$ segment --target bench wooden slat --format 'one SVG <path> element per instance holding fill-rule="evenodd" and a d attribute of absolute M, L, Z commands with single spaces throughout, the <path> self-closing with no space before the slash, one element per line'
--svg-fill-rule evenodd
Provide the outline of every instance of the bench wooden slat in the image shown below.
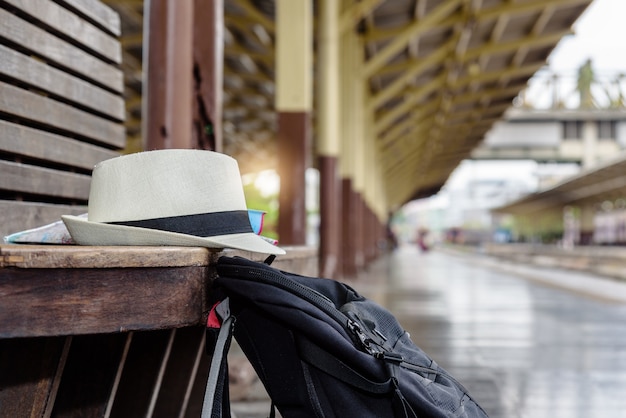
<path fill-rule="evenodd" d="M 119 64 L 122 56 L 120 44 L 118 40 L 90 23 L 82 19 L 74 13 L 52 1 L 48 0 L 5 0 L 3 1 L 27 14 L 62 34 L 66 35 L 74 41 L 112 61 Z"/>
<path fill-rule="evenodd" d="M 119 69 L 60 39 L 30 23 L 3 9 L 0 9 L 0 36 L 5 38 L 38 55 L 62 67 L 78 73 L 117 92 L 123 92 L 123 72 Z"/>
<path fill-rule="evenodd" d="M 0 81 L 0 111 L 18 117 L 44 124 L 60 130 L 74 133 L 117 148 L 122 148 L 125 143 L 125 129 L 123 125 L 101 118 L 68 105 L 26 90 L 4 83 Z"/>
<path fill-rule="evenodd" d="M 7 161 L 0 160 L 0 189 L 32 194 L 82 200 L 87 201 L 89 196 L 90 180 L 90 176 L 86 175 L 67 172 Z"/>
<path fill-rule="evenodd" d="M 155 408 L 151 414 L 153 398 L 157 395 L 153 392 L 159 388 L 165 376 L 160 376 L 160 371 L 171 354 L 171 346 L 177 330 L 158 330 L 150 332 L 134 332 L 132 344 L 129 350 L 124 369 L 121 376 L 117 393 L 111 409 L 111 417 L 181 417 L 178 413 L 173 415 L 161 414 Z"/>
<path fill-rule="evenodd" d="M 211 261 L 215 261 L 218 253 L 205 248 L 195 247 L 173 247 L 165 246 L 161 247 L 143 246 L 85 246 L 63 245 L 0 245 L 0 267 L 9 267 L 37 269 L 91 268 L 100 269 L 113 268 L 208 266 Z M 44 276 L 46 272 L 41 272 Z"/>
<path fill-rule="evenodd" d="M 121 36 L 121 26 L 119 14 L 112 9 L 98 0 L 56 0 L 58 2 L 74 9 L 78 11 L 107 30 L 112 34 L 117 36 Z"/>
<path fill-rule="evenodd" d="M 206 267 L 160 268 L 62 269 L 48 269 L 45 274 L 33 269 L 18 269 L 0 268 L 0 298 L 3 302 L 0 311 L 0 338 L 108 333 L 138 330 L 173 328 L 201 324 L 205 318 Z"/>
<path fill-rule="evenodd" d="M 209 373 L 211 360 L 210 356 L 202 355 L 200 359 L 195 378 L 190 389 L 189 398 L 185 418 L 201 416 L 202 407 L 205 389 L 206 389 L 206 377 Z"/>
<path fill-rule="evenodd" d="M 0 214 L 2 214 L 2 222 L 0 222 L 0 238 L 10 234 L 46 225 L 60 220 L 62 215 L 79 215 L 87 212 L 87 206 L 75 205 L 77 206 L 35 202 L 0 200 Z M 0 259 L 0 268 L 4 264 Z"/>
<path fill-rule="evenodd" d="M 110 92 L 30 57 L 0 44 L 0 74 L 10 77 L 40 89 L 114 118 L 121 121 L 125 120 L 125 104 L 123 98 Z"/>
<path fill-rule="evenodd" d="M 99 162 L 119 156 L 119 152 L 75 140 L 41 130 L 20 125 L 6 121 L 0 120 L 0 151 L 19 156 L 28 157 L 79 168 L 90 170 Z"/>
<path fill-rule="evenodd" d="M 107 417 L 106 409 L 112 395 L 112 389 L 121 358 L 125 349 L 127 333 L 83 335 L 72 337 L 71 344 L 57 392 L 51 417 L 73 417 L 96 418 Z"/>
<path fill-rule="evenodd" d="M 56 376 L 59 368 L 59 361 L 64 352 L 65 337 L 53 337 L 55 338 L 17 339 L 0 339 L 0 365 L 2 369 L 0 376 L 0 414 L 4 417 L 46 417 L 46 408 L 54 397 Z"/>
<path fill-rule="evenodd" d="M 188 403 L 192 386 L 198 371 L 200 361 L 198 357 L 207 357 L 205 348 L 206 328 L 200 326 L 179 329 L 175 330 L 175 336 L 165 370 L 154 409 L 154 416 L 168 417 L 179 416 L 180 412 L 188 411 Z M 196 416 L 191 414 L 183 416 Z"/>

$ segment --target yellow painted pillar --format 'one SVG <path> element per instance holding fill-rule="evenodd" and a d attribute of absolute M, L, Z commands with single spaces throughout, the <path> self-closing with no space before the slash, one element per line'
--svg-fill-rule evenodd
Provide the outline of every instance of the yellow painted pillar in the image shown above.
<path fill-rule="evenodd" d="M 363 113 L 364 168 L 365 166 L 364 179 L 364 197 L 365 203 L 371 214 L 371 225 L 368 226 L 371 231 L 371 236 L 369 252 L 371 258 L 378 256 L 379 250 L 378 244 L 380 240 L 385 238 L 387 233 L 386 228 L 388 215 L 386 214 L 384 199 L 381 192 L 381 174 L 378 162 L 378 152 L 376 146 L 376 138 L 374 134 L 374 118 L 373 111 L 364 106 Z M 363 99 L 361 103 L 366 103 L 367 99 L 367 91 L 364 84 L 362 90 Z"/>
<path fill-rule="evenodd" d="M 376 231 L 378 222 L 372 209 L 371 190 L 372 181 L 371 148 L 369 141 L 369 133 L 366 129 L 367 124 L 366 105 L 366 83 L 362 73 L 365 63 L 363 42 L 357 33 L 352 33 L 350 50 L 352 55 L 353 91 L 355 115 L 354 132 L 355 156 L 354 179 L 354 188 L 359 199 L 361 215 L 359 230 L 361 231 L 359 244 L 357 252 L 357 267 L 363 267 L 376 257 Z"/>
<path fill-rule="evenodd" d="M 354 189 L 354 176 L 356 164 L 358 157 L 357 152 L 356 129 L 357 121 L 356 106 L 354 90 L 358 76 L 354 74 L 353 34 L 351 28 L 343 33 L 341 39 L 341 158 L 340 167 L 342 200 L 341 211 L 342 274 L 346 277 L 353 277 L 358 273 L 358 269 L 362 262 L 362 255 L 360 246 L 362 242 L 361 215 L 361 207 L 359 196 Z"/>
<path fill-rule="evenodd" d="M 339 2 L 335 0 L 319 0 L 318 70 L 317 143 L 318 166 L 320 171 L 320 228 L 319 267 L 320 275 L 324 277 L 335 277 L 339 271 L 341 233 L 340 222 L 341 200 L 341 185 L 338 173 L 338 160 L 340 152 L 340 122 L 341 118 L 340 87 L 340 61 Z"/>
<path fill-rule="evenodd" d="M 279 153 L 279 167 L 280 183 L 278 233 L 280 243 L 284 245 L 302 245 L 306 243 L 305 171 L 311 147 L 310 116 L 312 108 L 312 57 L 313 43 L 312 0 L 276 0 L 276 109 L 278 113 L 278 126 L 277 141 Z"/>

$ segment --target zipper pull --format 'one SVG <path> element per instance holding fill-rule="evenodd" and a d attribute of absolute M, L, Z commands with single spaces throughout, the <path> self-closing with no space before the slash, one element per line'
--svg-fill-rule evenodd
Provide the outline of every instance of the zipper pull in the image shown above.
<path fill-rule="evenodd" d="M 376 357 L 382 354 L 382 352 L 370 343 L 374 341 L 368 337 L 363 331 L 359 323 L 351 319 L 347 319 L 347 325 L 348 329 L 356 336 L 364 349 L 368 353 Z"/>
<path fill-rule="evenodd" d="M 401 354 L 390 352 L 382 352 L 375 355 L 376 358 L 386 361 L 399 364 L 403 362 L 404 360 Z"/>

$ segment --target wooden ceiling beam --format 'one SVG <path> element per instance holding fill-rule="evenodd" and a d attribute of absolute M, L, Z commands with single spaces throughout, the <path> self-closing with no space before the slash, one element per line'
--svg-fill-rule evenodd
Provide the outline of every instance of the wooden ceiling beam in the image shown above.
<path fill-rule="evenodd" d="M 493 38 L 488 44 L 467 50 L 459 62 L 464 64 L 480 57 L 486 57 L 502 53 L 519 51 L 520 49 L 553 45 L 557 44 L 563 37 L 573 34 L 573 30 L 568 29 L 555 33 L 546 35 L 532 34 L 526 37 L 504 43 L 500 43 Z M 417 75 L 424 70 L 421 66 L 431 65 L 437 62 L 437 57 L 443 59 L 444 53 L 456 43 L 448 40 L 448 42 L 426 57 L 422 57 L 405 62 L 386 66 L 378 73 L 380 75 L 394 73 L 404 73 L 394 83 L 400 83 Z M 397 92 L 397 86 L 390 85 L 387 89 L 395 88 Z M 383 95 L 380 92 L 376 97 Z M 500 19 L 499 22 L 506 20 Z"/>
<path fill-rule="evenodd" d="M 388 61 L 408 45 L 410 39 L 434 27 L 443 19 L 447 17 L 457 9 L 461 3 L 461 0 L 446 0 L 421 20 L 415 21 L 406 28 L 386 46 L 368 61 L 365 63 L 364 72 L 365 78 L 369 78 L 375 73 Z"/>
<path fill-rule="evenodd" d="M 541 12 L 541 13 L 530 32 L 533 35 L 539 36 L 543 33 L 549 22 L 552 17 L 556 11 L 556 7 L 550 4 Z M 512 64 L 518 66 L 522 64 L 529 51 L 530 47 L 531 46 L 525 45 L 518 49 L 514 56 L 512 60 Z"/>
<path fill-rule="evenodd" d="M 381 29 L 373 28 L 362 36 L 365 43 L 385 42 L 402 35 L 407 29 L 406 25 L 402 27 L 387 29 Z M 443 19 L 436 24 L 431 26 L 428 30 L 443 30 L 453 26 L 461 20 L 461 17 L 457 15 L 452 15 Z M 420 18 L 415 18 L 423 21 L 424 17 Z M 414 36 L 419 36 L 419 33 Z"/>
<path fill-rule="evenodd" d="M 460 94 L 454 97 L 454 104 L 458 105 L 466 103 L 479 102 L 486 97 L 490 99 L 490 100 L 495 98 L 504 97 L 511 95 L 516 95 L 523 89 L 525 85 L 517 85 L 505 88 L 494 88 L 476 91 L 472 91 Z"/>
<path fill-rule="evenodd" d="M 386 192 L 387 197 L 390 206 L 399 206 L 415 198 L 419 191 L 427 194 L 433 194 L 437 192 L 444 183 L 430 175 L 422 175 L 414 171 L 409 171 L 402 173 L 398 177 L 391 180 L 386 179 L 388 186 Z"/>
<path fill-rule="evenodd" d="M 484 10 L 476 12 L 476 18 L 480 20 L 485 19 L 485 20 L 498 18 L 504 14 L 517 14 L 519 15 L 531 13 L 543 10 L 548 4 L 554 7 L 565 6 L 585 5 L 590 3 L 590 0 L 551 0 L 547 3 L 546 0 L 532 0 L 534 1 L 520 2 L 507 2 L 501 5 L 494 6 Z"/>
<path fill-rule="evenodd" d="M 439 96 L 439 108 L 433 122 L 430 135 L 433 141 L 438 145 L 441 139 L 442 126 L 447 122 L 450 111 L 452 107 L 452 86 L 458 79 L 463 68 L 462 62 L 468 48 L 473 26 L 471 18 L 472 14 L 471 8 L 472 4 L 467 2 L 463 4 L 461 15 L 463 16 L 463 20 L 454 26 L 454 32 L 450 39 L 455 40 L 456 46 L 453 56 L 449 57 L 445 70 L 446 78 L 446 84 Z"/>
<path fill-rule="evenodd" d="M 133 96 L 125 101 L 127 111 L 130 112 L 138 110 L 141 110 L 142 106 L 142 96 L 138 95 L 133 95 Z"/>
<path fill-rule="evenodd" d="M 267 83 L 274 84 L 274 81 L 269 78 L 269 76 L 262 72 L 251 73 L 247 73 L 234 71 L 230 68 L 224 67 L 224 77 L 229 76 L 234 76 L 238 77 L 247 81 L 252 81 L 260 83 Z"/>
<path fill-rule="evenodd" d="M 125 1 L 123 2 L 119 2 L 114 6 L 116 11 L 121 15 L 122 20 L 128 22 L 132 22 L 132 25 L 137 28 L 142 28 L 144 19 L 143 12 L 143 4 L 138 4 L 134 2 L 129 2 Z M 111 1 L 107 0 L 107 3 L 111 4 Z"/>
<path fill-rule="evenodd" d="M 260 55 L 264 53 L 272 57 L 274 54 L 274 46 L 270 39 L 266 39 L 261 33 L 263 33 L 268 37 L 270 36 L 262 25 L 250 18 L 245 17 L 229 18 L 225 19 L 225 27 L 232 33 L 233 29 L 236 29 L 240 34 L 244 35 L 249 43 L 255 47 L 251 48 L 245 48 L 240 44 L 236 44 L 241 50 L 248 51 L 252 54 Z M 233 47 L 227 43 L 226 42 L 227 48 Z"/>
<path fill-rule="evenodd" d="M 383 172 L 390 172 L 401 167 L 403 165 L 412 163 L 409 159 L 420 154 L 425 148 L 427 143 L 430 139 L 428 135 L 427 135 L 429 127 L 425 125 L 419 128 L 414 132 L 405 136 L 402 140 L 396 141 L 399 149 L 387 151 L 381 155 L 379 159 L 381 166 Z"/>
<path fill-rule="evenodd" d="M 274 21 L 266 16 L 261 12 L 252 4 L 250 0 L 230 0 L 237 4 L 240 8 L 246 12 L 252 19 L 260 24 L 271 34 L 275 34 L 275 28 Z"/>
<path fill-rule="evenodd" d="M 122 67 L 127 67 L 132 68 L 138 71 L 141 71 L 142 65 L 142 60 L 137 58 L 126 50 L 124 50 L 126 49 L 122 50 Z"/>
<path fill-rule="evenodd" d="M 391 176 L 399 172 L 403 172 L 408 168 L 414 167 L 418 163 L 424 160 L 424 154 L 427 149 L 433 145 L 430 138 L 425 138 L 418 143 L 413 149 L 403 155 L 401 159 L 395 161 L 381 160 L 381 165 L 384 176 Z"/>
<path fill-rule="evenodd" d="M 503 77 L 510 77 L 531 75 L 544 66 L 545 62 L 541 62 L 537 63 L 533 63 L 522 67 L 514 67 L 510 66 L 504 69 L 470 76 L 470 75 L 464 77 L 458 80 L 453 87 L 457 90 L 472 83 L 481 83 L 493 81 Z"/>
<path fill-rule="evenodd" d="M 141 48 L 143 45 L 143 33 L 138 32 L 130 34 L 123 35 L 120 39 L 123 48 Z"/>
<path fill-rule="evenodd" d="M 339 19 L 339 31 L 342 33 L 356 26 L 360 20 L 371 14 L 384 0 L 364 0 L 353 4 L 342 13 Z"/>
<path fill-rule="evenodd" d="M 407 84 L 419 75 L 436 64 L 442 62 L 450 52 L 454 46 L 454 40 L 450 40 L 445 44 L 426 57 L 423 57 L 418 60 L 412 60 L 413 65 L 409 69 L 383 90 L 372 96 L 366 105 L 369 111 L 374 112 L 380 106 L 395 96 L 401 93 L 405 89 Z"/>
<path fill-rule="evenodd" d="M 236 26 L 239 30 L 246 29 L 246 32 L 254 25 L 259 23 L 257 19 L 250 15 L 224 15 L 224 24 L 227 26 Z"/>
<path fill-rule="evenodd" d="M 388 128 L 390 124 L 391 124 L 404 114 L 408 113 L 411 109 L 415 107 L 419 101 L 426 97 L 434 91 L 441 88 L 445 83 L 445 75 L 443 74 L 423 85 L 416 88 L 406 94 L 406 98 L 403 103 L 397 106 L 390 111 L 382 115 L 375 123 L 375 130 L 377 135 L 380 135 L 382 131 Z"/>
<path fill-rule="evenodd" d="M 241 56 L 248 56 L 255 61 L 261 62 L 270 68 L 272 68 L 274 64 L 274 51 L 262 52 L 256 52 L 248 50 L 244 48 L 239 45 L 232 45 L 224 48 L 224 55 L 228 57 L 238 58 Z"/>
<path fill-rule="evenodd" d="M 452 125 L 455 120 L 473 118 L 476 120 L 480 120 L 475 116 L 484 115 L 490 113 L 497 113 L 499 114 L 505 111 L 512 106 L 510 103 L 504 103 L 499 105 L 477 106 L 473 108 L 462 111 L 457 111 L 446 120 Z"/>
<path fill-rule="evenodd" d="M 555 45 L 565 36 L 573 34 L 572 29 L 567 29 L 559 32 L 545 35 L 540 35 L 532 34 L 525 37 L 502 43 L 490 43 L 470 50 L 465 54 L 464 59 L 465 62 L 475 59 L 482 56 L 490 56 L 510 52 L 514 52 L 524 47 L 537 47 Z"/>
<path fill-rule="evenodd" d="M 113 6 L 121 5 L 142 6 L 143 6 L 144 0 L 104 0 L 103 2 L 108 5 Z"/>
<path fill-rule="evenodd" d="M 391 146 L 393 142 L 397 140 L 426 122 L 428 119 L 432 118 L 435 109 L 433 108 L 421 107 L 420 109 L 416 109 L 409 118 L 395 125 L 387 131 L 383 136 L 379 137 L 377 141 L 379 150 L 383 151 L 387 147 Z"/>

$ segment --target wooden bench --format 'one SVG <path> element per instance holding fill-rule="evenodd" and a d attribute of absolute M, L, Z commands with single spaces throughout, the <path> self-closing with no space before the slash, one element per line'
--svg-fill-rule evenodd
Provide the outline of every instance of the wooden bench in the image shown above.
<path fill-rule="evenodd" d="M 114 11 L 97 0 L 1 0 L 0 5 L 0 236 L 46 224 L 60 219 L 61 214 L 86 213 L 91 170 L 97 162 L 117 156 L 125 144 L 124 76 L 121 70 L 120 19 Z"/>
<path fill-rule="evenodd" d="M 90 247 L 22 245 L 0 245 L 0 416 L 32 416 L 129 417 L 139 416 L 196 417 L 200 414 L 210 359 L 204 352 L 204 325 L 208 309 L 207 291 L 215 274 L 212 264 L 221 254 L 242 256 L 260 261 L 265 256 L 239 251 L 215 252 L 202 248 L 166 247 Z M 316 249 L 290 248 L 287 255 L 278 257 L 273 265 L 286 270 L 312 275 L 317 273 Z"/>

